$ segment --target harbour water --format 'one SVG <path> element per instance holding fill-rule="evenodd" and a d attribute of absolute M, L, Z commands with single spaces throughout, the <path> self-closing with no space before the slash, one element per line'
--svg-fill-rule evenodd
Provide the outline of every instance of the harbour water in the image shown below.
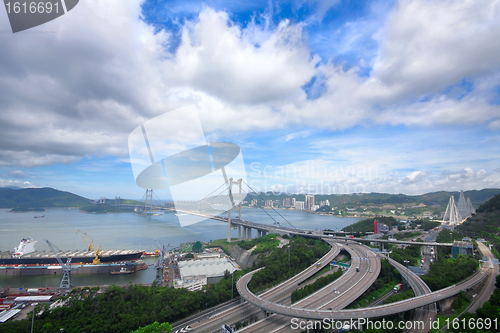
<path fill-rule="evenodd" d="M 136 215 L 131 213 L 93 214 L 82 213 L 75 209 L 50 209 L 46 212 L 20 213 L 11 213 L 6 209 L 0 209 L 0 251 L 13 251 L 23 237 L 30 237 L 37 241 L 35 249 L 41 251 L 51 251 L 44 239 L 48 240 L 62 250 L 82 250 L 86 247 L 75 229 L 83 230 L 93 239 L 96 246 L 101 245 L 103 250 L 110 249 L 136 249 L 152 251 L 158 248 L 154 241 L 155 237 L 160 244 L 169 244 L 174 248 L 185 242 L 200 241 L 204 242 L 227 237 L 227 223 L 209 220 L 181 228 L 174 212 L 166 212 L 159 215 Z M 307 229 L 324 229 L 339 230 L 359 220 L 359 218 L 344 218 L 316 215 L 300 211 L 286 210 L 279 210 L 279 213 L 295 227 Z M 152 283 L 155 277 L 155 267 L 151 266 L 147 269 L 128 275 L 81 274 L 72 276 L 74 286 L 137 283 Z M 55 287 L 59 285 L 60 276 L 34 276 L 8 277 L 0 276 L 0 288 L 7 287 L 15 288 L 24 287 Z M 271 225 L 275 222 L 265 213 L 270 214 L 284 226 L 291 226 L 272 210 L 242 208 L 243 219 Z M 158 258 L 147 258 L 146 262 L 152 266 Z M 237 230 L 232 230 L 232 237 L 237 237 Z M 44 214 L 44 218 L 33 218 Z"/>

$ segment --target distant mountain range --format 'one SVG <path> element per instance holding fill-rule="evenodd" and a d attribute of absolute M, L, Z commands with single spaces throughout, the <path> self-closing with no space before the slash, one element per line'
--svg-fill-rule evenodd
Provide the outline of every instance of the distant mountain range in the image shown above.
<path fill-rule="evenodd" d="M 47 207 L 81 207 L 91 205 L 91 200 L 74 194 L 69 192 L 61 191 L 51 188 L 28 188 L 22 189 L 4 188 L 0 188 L 0 208 L 13 208 L 17 207 L 19 208 L 26 207 L 24 208 Z"/>
<path fill-rule="evenodd" d="M 0 208 L 28 207 L 32 208 L 37 207 L 83 207 L 92 204 L 91 200 L 72 193 L 58 190 L 51 188 L 33 188 L 17 189 L 16 188 L 0 188 Z M 329 200 L 331 206 L 340 208 L 352 206 L 390 204 L 417 203 L 422 203 L 428 206 L 437 205 L 446 207 L 451 195 L 454 195 L 456 200 L 458 200 L 459 192 L 440 191 L 419 195 L 392 194 L 382 193 L 371 193 L 328 195 L 315 195 L 315 203 L 318 204 L 322 201 Z M 466 198 L 470 198 L 473 205 L 477 207 L 500 192 L 500 189 L 484 189 L 464 192 Z M 245 199 L 248 203 L 253 199 L 257 199 L 260 203 L 264 200 L 278 200 L 279 202 L 286 198 L 293 198 L 304 201 L 304 194 L 284 194 L 260 193 L 258 194 L 249 194 Z M 141 204 L 135 201 L 124 200 L 128 203 Z"/>
<path fill-rule="evenodd" d="M 451 195 L 455 196 L 455 200 L 458 201 L 460 192 L 439 191 L 418 195 L 393 194 L 381 193 L 336 194 L 328 195 L 315 195 L 315 203 L 318 204 L 322 201 L 329 200 L 330 206 L 342 208 L 352 206 L 393 204 L 396 205 L 406 203 L 422 203 L 428 206 L 437 205 L 446 207 Z M 500 193 L 500 189 L 483 189 L 479 190 L 464 191 L 465 197 L 470 198 L 473 205 L 477 207 L 487 200 Z M 269 193 L 249 194 L 245 200 L 249 202 L 253 199 L 257 199 L 259 203 L 265 200 L 281 201 L 286 198 L 294 198 L 301 201 L 305 201 L 305 194 L 300 194 L 296 195 L 290 194 L 274 194 L 270 192 Z"/>

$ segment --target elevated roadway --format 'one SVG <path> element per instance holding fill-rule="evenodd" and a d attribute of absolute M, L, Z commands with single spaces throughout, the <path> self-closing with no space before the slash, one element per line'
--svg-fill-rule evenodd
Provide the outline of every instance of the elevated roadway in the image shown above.
<path fill-rule="evenodd" d="M 330 284 L 294 304 L 292 307 L 321 309 L 326 310 L 330 308 L 342 309 L 351 303 L 366 291 L 373 283 L 379 275 L 381 268 L 380 260 L 364 246 L 354 243 L 347 245 L 342 245 L 351 254 L 351 266 L 341 277 Z M 269 332 L 282 332 L 293 331 L 290 326 L 291 317 L 274 314 L 264 320 L 242 329 L 239 331 L 248 333 Z M 283 304 L 289 306 L 289 301 Z"/>
<path fill-rule="evenodd" d="M 479 249 L 483 256 L 487 257 L 490 263 L 484 263 L 484 265 L 489 267 L 488 272 L 488 280 L 486 284 L 479 294 L 474 298 L 473 303 L 467 312 L 473 313 L 485 303 L 490 298 L 493 293 L 495 288 L 496 278 L 499 272 L 498 264 L 493 264 L 494 257 L 492 253 L 486 245 L 480 242 L 478 242 Z"/>
<path fill-rule="evenodd" d="M 356 237 L 352 238 L 351 237 L 347 238 L 348 237 L 332 236 L 327 237 L 330 239 L 343 240 L 348 239 L 353 241 L 362 242 L 374 242 L 381 243 L 402 244 L 407 245 L 430 246 L 437 246 L 452 247 L 453 245 L 452 243 L 448 243 L 426 242 L 420 242 L 406 241 L 390 240 L 380 239 L 360 238 Z"/>
<path fill-rule="evenodd" d="M 389 261 L 407 281 L 412 288 L 414 292 L 415 296 L 420 296 L 428 294 L 432 292 L 425 282 L 419 277 L 404 266 L 394 260 L 390 258 L 387 258 Z M 425 325 L 422 327 L 418 327 L 416 326 L 406 332 L 413 333 L 424 333 L 429 332 L 431 328 L 430 323 L 434 321 L 436 316 L 436 304 L 432 303 L 416 309 L 415 310 L 413 321 L 421 321 Z M 380 255 L 382 257 L 386 256 Z"/>
<path fill-rule="evenodd" d="M 341 247 L 336 244 L 332 241 L 328 241 L 332 247 L 328 253 L 319 260 L 320 266 L 314 264 L 298 274 L 267 291 L 258 296 L 262 298 L 274 302 L 278 302 L 289 299 L 289 295 L 299 284 L 315 274 L 330 263 L 340 253 Z M 229 308 L 214 314 L 209 318 L 202 316 L 198 318 L 194 318 L 188 324 L 193 328 L 195 332 L 210 332 L 220 328 L 222 324 L 228 323 L 228 324 L 243 320 L 252 316 L 257 315 L 262 311 L 250 303 L 246 302 Z"/>
<path fill-rule="evenodd" d="M 327 318 L 338 320 L 368 318 L 376 318 L 407 311 L 437 302 L 458 294 L 462 290 L 466 290 L 482 281 L 488 275 L 489 263 L 486 268 L 484 264 L 482 268 L 474 275 L 468 279 L 452 286 L 441 290 L 394 303 L 369 308 L 342 310 L 326 310 L 310 308 L 308 309 L 274 303 L 257 296 L 248 290 L 247 285 L 255 271 L 249 273 L 240 278 L 237 283 L 237 287 L 241 297 L 256 306 L 266 311 L 292 317 L 305 319 L 320 320 Z M 413 288 L 418 290 L 421 279 L 402 266 L 401 273 L 407 278 L 409 283 Z"/>
<path fill-rule="evenodd" d="M 334 236 L 330 236 L 326 237 L 323 233 L 318 233 L 312 230 L 287 227 L 279 225 L 270 225 L 232 218 L 231 223 L 232 225 L 244 227 L 272 233 L 286 233 L 290 235 L 295 235 L 316 238 L 326 238 L 332 240 L 336 240 L 366 242 L 370 242 L 389 243 L 410 245 L 442 246 L 451 247 L 452 243 L 421 242 L 390 240 L 379 239 L 357 238 Z M 194 215 L 227 223 L 228 219 L 224 217 L 211 215 L 199 212 L 179 210 L 171 208 L 164 208 L 164 210 Z"/>

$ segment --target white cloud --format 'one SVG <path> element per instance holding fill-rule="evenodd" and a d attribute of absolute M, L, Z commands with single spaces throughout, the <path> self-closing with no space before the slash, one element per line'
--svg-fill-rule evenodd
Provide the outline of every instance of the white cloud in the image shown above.
<path fill-rule="evenodd" d="M 500 39 L 500 6 L 498 1 L 454 1 L 450 0 L 442 1 L 416 0 L 418 1 L 399 1 L 388 20 L 380 41 L 380 52 L 373 67 L 373 76 L 394 90 L 395 94 L 402 96 L 428 94 L 456 83 L 467 77 L 475 77 L 497 71 L 500 66 L 500 44 L 494 41 Z"/>
<path fill-rule="evenodd" d="M 465 168 L 461 170 L 452 172 L 433 173 L 429 170 L 411 172 L 407 176 L 389 172 L 383 172 L 379 174 L 377 168 L 369 169 L 363 165 L 354 165 L 343 168 L 332 166 L 326 168 L 326 172 L 322 173 L 323 167 L 318 165 L 318 161 L 310 161 L 302 163 L 300 167 L 296 165 L 294 171 L 285 172 L 285 177 L 280 177 L 283 173 L 281 167 L 277 167 L 267 170 L 266 176 L 257 177 L 253 175 L 250 185 L 257 191 L 271 191 L 292 193 L 329 194 L 360 193 L 380 192 L 385 193 L 423 194 L 429 192 L 446 190 L 453 191 L 488 188 L 489 187 L 500 187 L 500 177 L 498 173 L 487 171 L 483 169 L 476 171 L 471 168 Z M 283 166 L 284 170 L 292 170 L 292 166 Z"/>
<path fill-rule="evenodd" d="M 53 34 L 17 34 L 2 42 L 0 77 L 0 165 L 15 165 L 31 167 L 61 163 L 75 163 L 83 157 L 114 155 L 121 158 L 127 155 L 127 136 L 137 126 L 160 114 L 195 102 L 204 110 L 200 115 L 204 129 L 212 138 L 224 134 L 294 128 L 288 139 L 309 135 L 311 128 L 344 129 L 359 125 L 368 126 L 391 125 L 449 127 L 474 123 L 496 130 L 500 128 L 500 106 L 490 104 L 494 87 L 498 85 L 500 66 L 500 14 L 498 2 L 478 1 L 402 1 L 396 5 L 384 27 L 373 37 L 378 40 L 379 48 L 370 77 L 360 77 L 356 66 L 348 70 L 310 54 L 302 25 L 283 21 L 272 30 L 251 23 L 243 28 L 232 23 L 227 13 L 204 8 L 197 18 L 184 24 L 180 44 L 174 55 L 168 52 L 170 34 L 164 31 L 157 33 L 140 19 L 140 1 L 101 1 L 90 0 L 81 3 L 70 13 L 39 28 L 57 32 Z M 335 148 L 339 159 L 348 165 L 362 165 L 368 159 L 385 173 L 372 179 L 348 175 L 334 182 L 357 185 L 365 181 L 374 189 L 405 189 L 402 183 L 405 178 L 413 191 L 435 186 L 439 181 L 424 171 L 411 179 L 389 172 L 425 159 L 452 164 L 451 171 L 467 165 L 463 156 L 477 155 L 473 148 L 459 152 L 425 147 L 411 148 L 412 152 L 388 149 L 390 145 L 400 147 L 399 138 L 392 137 L 375 151 L 362 139 L 357 139 L 358 149 L 352 149 L 353 141 L 342 144 L 311 138 L 311 149 Z M 302 87 L 315 76 L 323 78 L 324 93 L 316 100 L 308 100 Z M 442 91 L 449 86 L 459 83 L 464 77 L 474 80 L 472 91 L 461 99 Z M 477 172 L 474 180 L 478 184 L 493 176 Z M 347 39 L 360 40 L 357 34 L 364 27 L 358 27 Z M 450 185 L 455 176 L 447 175 L 438 180 Z M 336 1 L 332 1 L 317 13 L 321 17 Z M 470 162 L 473 168 L 479 171 L 478 162 Z M 427 170 L 425 165 L 414 169 Z M 350 45 L 346 39 L 342 47 Z"/>
<path fill-rule="evenodd" d="M 29 188 L 38 187 L 27 181 L 24 181 L 5 179 L 0 178 L 0 187 L 10 187 Z"/>
<path fill-rule="evenodd" d="M 256 104 L 279 99 L 294 99 L 294 95 L 305 93 L 299 88 L 308 82 L 314 73 L 315 62 L 311 58 L 302 40 L 303 36 L 300 25 L 293 25 L 286 21 L 281 22 L 274 32 L 266 34 L 254 25 L 243 32 L 238 26 L 231 26 L 227 14 L 223 12 L 216 12 L 208 8 L 201 12 L 195 24 L 186 26 L 182 36 L 182 42 L 175 55 L 175 67 L 176 75 L 187 85 L 197 90 L 203 91 L 223 100 L 237 104 Z M 261 40 L 257 48 L 254 43 L 256 39 Z"/>

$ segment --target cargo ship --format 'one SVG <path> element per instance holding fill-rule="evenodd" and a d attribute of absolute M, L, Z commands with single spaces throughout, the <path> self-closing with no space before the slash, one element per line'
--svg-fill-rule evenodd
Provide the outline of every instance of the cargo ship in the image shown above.
<path fill-rule="evenodd" d="M 63 275 L 63 270 L 61 266 L 57 264 L 48 264 L 46 265 L 0 265 L 0 276 L 24 276 L 47 275 Z M 132 273 L 144 269 L 142 264 L 137 261 L 132 262 L 121 262 L 93 265 L 95 264 L 72 264 L 72 269 L 71 274 L 81 274 L 110 273 L 115 271 L 119 271 L 123 269 L 131 272 Z"/>
<path fill-rule="evenodd" d="M 55 253 L 44 251 L 35 251 L 34 247 L 37 241 L 30 238 L 23 238 L 18 247 L 14 248 L 14 253 L 10 252 L 0 252 L 0 266 L 26 265 L 31 266 L 58 265 Z M 107 251 L 100 251 L 99 255 L 100 263 L 104 264 L 108 263 L 127 262 L 139 260 L 143 254 L 143 251 L 137 250 L 109 250 Z M 83 265 L 92 263 L 96 256 L 94 251 L 86 250 L 88 251 L 66 251 L 58 252 L 57 256 L 61 258 L 64 263 L 70 257 L 72 264 Z"/>

